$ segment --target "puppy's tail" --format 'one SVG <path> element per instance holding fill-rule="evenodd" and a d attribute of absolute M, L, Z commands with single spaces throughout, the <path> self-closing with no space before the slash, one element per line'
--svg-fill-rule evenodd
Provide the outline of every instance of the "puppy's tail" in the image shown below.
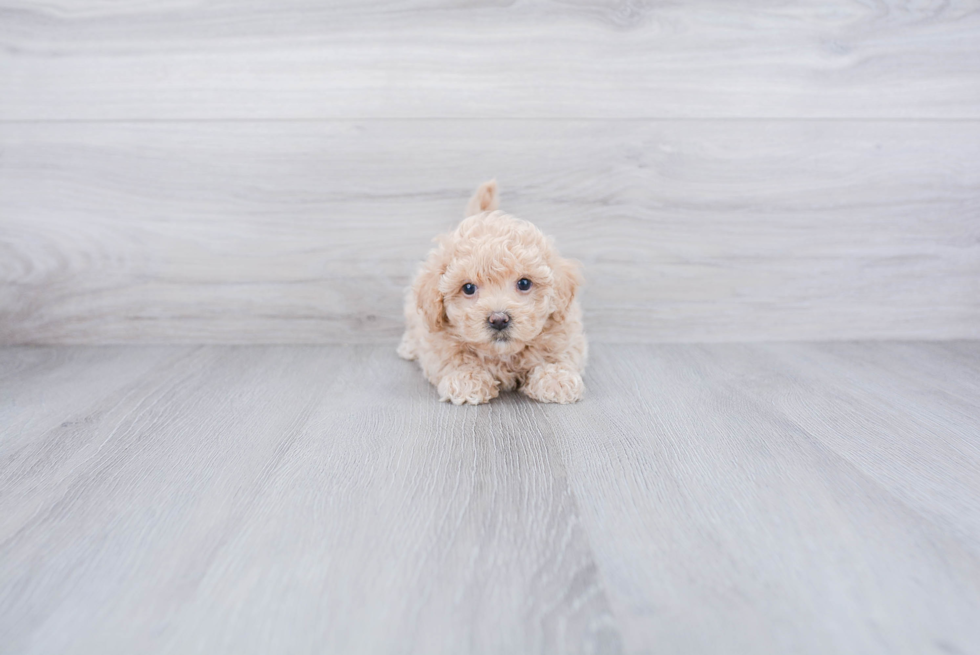
<path fill-rule="evenodd" d="M 478 186 L 476 191 L 467 204 L 465 218 L 486 211 L 493 211 L 499 209 L 499 200 L 498 187 L 496 179 L 492 179 Z"/>

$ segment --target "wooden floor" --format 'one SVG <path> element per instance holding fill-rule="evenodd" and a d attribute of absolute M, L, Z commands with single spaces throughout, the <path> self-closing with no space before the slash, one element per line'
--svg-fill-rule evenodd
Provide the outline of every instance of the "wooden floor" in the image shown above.
<path fill-rule="evenodd" d="M 576 406 L 542 406 L 512 394 L 480 408 L 443 405 L 412 364 L 398 360 L 389 346 L 6 348 L 0 354 L 0 653 L 540 653 L 567 652 L 980 653 L 980 342 L 715 345 L 596 346 L 588 373 L 589 395 Z"/>

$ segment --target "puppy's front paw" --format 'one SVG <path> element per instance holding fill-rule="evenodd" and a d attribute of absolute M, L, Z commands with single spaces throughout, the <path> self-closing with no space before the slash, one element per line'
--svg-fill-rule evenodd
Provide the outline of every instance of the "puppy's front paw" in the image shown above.
<path fill-rule="evenodd" d="M 577 372 L 565 367 L 555 364 L 546 364 L 532 369 L 520 391 L 540 402 L 567 404 L 579 401 L 583 396 L 585 388 L 581 375 Z"/>
<path fill-rule="evenodd" d="M 438 386 L 441 401 L 448 401 L 458 405 L 466 403 L 475 405 L 489 402 L 493 398 L 497 397 L 499 384 L 487 371 L 457 371 L 448 375 L 441 380 Z"/>

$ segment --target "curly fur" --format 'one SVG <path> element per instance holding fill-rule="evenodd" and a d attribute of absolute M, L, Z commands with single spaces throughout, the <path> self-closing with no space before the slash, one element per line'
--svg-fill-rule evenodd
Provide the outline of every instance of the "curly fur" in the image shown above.
<path fill-rule="evenodd" d="M 577 263 L 561 257 L 551 241 L 530 223 L 498 211 L 498 193 L 496 181 L 481 184 L 467 206 L 468 217 L 452 232 L 440 235 L 409 290 L 405 308 L 406 330 L 397 353 L 407 360 L 418 360 L 427 379 L 436 386 L 443 402 L 479 404 L 488 402 L 503 390 L 517 390 L 540 402 L 572 403 L 580 400 L 585 390 L 582 375 L 588 353 L 576 292 L 582 280 Z M 487 318 L 494 312 L 505 312 L 511 317 L 509 326 L 500 332 L 491 328 Z M 522 277 L 531 280 L 531 290 L 521 292 L 516 285 Z M 475 284 L 478 292 L 468 297 L 461 290 L 465 283 Z"/>

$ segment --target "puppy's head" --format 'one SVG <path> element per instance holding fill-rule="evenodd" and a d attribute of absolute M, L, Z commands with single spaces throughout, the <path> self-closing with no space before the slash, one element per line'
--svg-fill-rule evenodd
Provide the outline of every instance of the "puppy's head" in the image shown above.
<path fill-rule="evenodd" d="M 454 232 L 439 237 L 437 246 L 430 254 L 414 286 L 419 311 L 426 321 L 431 332 L 446 332 L 475 348 L 502 355 L 519 351 L 541 333 L 549 320 L 561 321 L 565 319 L 581 280 L 576 263 L 561 258 L 549 239 L 531 224 L 500 211 L 478 213 L 464 220 Z"/>

